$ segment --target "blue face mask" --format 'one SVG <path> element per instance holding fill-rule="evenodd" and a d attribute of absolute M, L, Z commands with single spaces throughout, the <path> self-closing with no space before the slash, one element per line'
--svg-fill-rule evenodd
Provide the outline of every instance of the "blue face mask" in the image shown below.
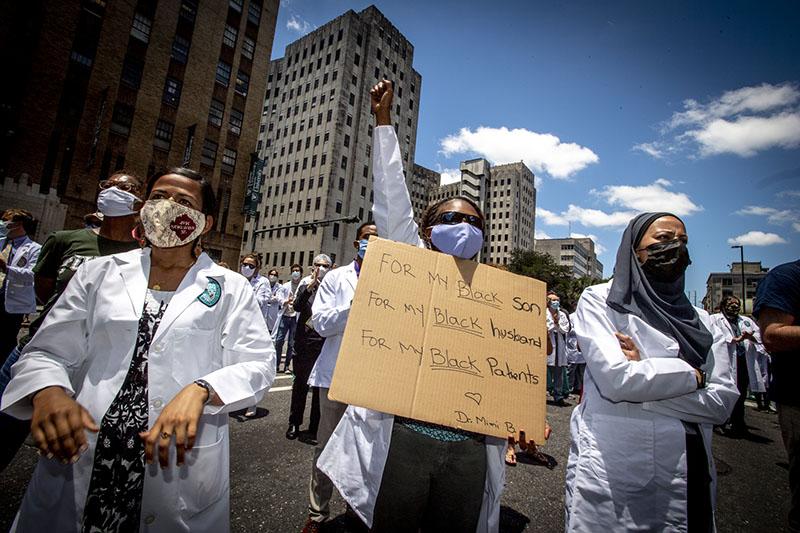
<path fill-rule="evenodd" d="M 469 259 L 475 256 L 481 249 L 483 244 L 484 236 L 482 231 L 474 226 L 465 222 L 452 225 L 446 224 L 439 224 L 432 227 L 431 234 L 431 243 L 440 251 L 446 254 L 465 259 Z"/>
<path fill-rule="evenodd" d="M 361 239 L 359 242 L 359 246 L 357 254 L 359 259 L 363 260 L 367 249 L 368 243 L 368 239 Z"/>
<path fill-rule="evenodd" d="M 552 310 L 558 311 L 560 308 L 560 302 L 558 301 L 550 301 L 549 304 Z"/>

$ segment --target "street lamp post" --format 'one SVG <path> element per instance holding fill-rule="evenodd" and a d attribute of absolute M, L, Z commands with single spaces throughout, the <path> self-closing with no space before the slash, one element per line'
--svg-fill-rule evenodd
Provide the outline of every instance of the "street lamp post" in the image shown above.
<path fill-rule="evenodd" d="M 360 222 L 360 218 L 357 216 L 352 216 L 348 217 L 342 217 L 333 219 L 323 220 L 301 223 L 278 227 L 258 230 L 253 230 L 251 244 L 251 252 L 255 252 L 256 240 L 257 235 L 265 233 L 277 232 L 288 229 L 299 227 L 306 229 L 312 229 L 316 227 L 323 227 L 335 222 L 356 223 Z"/>
<path fill-rule="evenodd" d="M 742 311 L 746 314 L 746 296 L 745 275 L 744 264 L 743 245 L 732 245 L 731 248 L 740 248 L 740 268 L 741 272 L 742 294 Z"/>

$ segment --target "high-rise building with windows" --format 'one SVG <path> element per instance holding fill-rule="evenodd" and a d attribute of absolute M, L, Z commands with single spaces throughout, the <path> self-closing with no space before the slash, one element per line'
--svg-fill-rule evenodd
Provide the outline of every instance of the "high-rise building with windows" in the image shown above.
<path fill-rule="evenodd" d="M 46 221 L 48 230 L 82 227 L 84 214 L 94 211 L 98 181 L 123 168 L 143 176 L 163 167 L 184 165 L 197 170 L 212 182 L 220 204 L 213 232 L 202 239 L 212 256 L 235 263 L 240 249 L 243 224 L 241 209 L 247 175 L 254 154 L 279 0 L 68 0 L 4 2 L 0 8 L 0 55 L 8 72 L 15 73 L 0 86 L 0 187 L 25 197 L 18 199 Z M 53 210 L 54 196 L 65 210 Z"/>
<path fill-rule="evenodd" d="M 405 169 L 413 169 L 421 78 L 413 68 L 413 45 L 373 5 L 358 13 L 349 11 L 287 46 L 284 57 L 271 61 L 258 143 L 258 152 L 263 168 L 260 179 L 254 180 L 253 189 L 254 202 L 246 219 L 242 252 L 253 250 L 262 254 L 264 267 L 274 266 L 286 273 L 290 264 L 310 265 L 315 254 L 328 253 L 341 265 L 354 257 L 353 243 L 358 223 L 369 219 L 373 200 L 372 187 L 371 156 L 374 119 L 370 111 L 369 89 L 384 77 L 394 82 L 394 105 L 392 115 Z"/>
<path fill-rule="evenodd" d="M 484 245 L 479 258 L 481 262 L 499 265 L 507 265 L 514 249 L 533 250 L 534 238 L 536 195 L 534 175 L 523 162 L 491 166 L 487 160 L 481 158 L 460 162 L 461 175 L 459 181 L 443 185 L 436 185 L 429 187 L 418 201 L 427 205 L 457 195 L 462 195 L 474 201 L 483 211 L 486 218 L 484 233 Z M 438 173 L 415 164 L 415 176 L 427 175 L 430 182 L 437 181 Z"/>
<path fill-rule="evenodd" d="M 603 279 L 603 264 L 598 260 L 594 241 L 591 237 L 570 238 L 536 239 L 535 251 L 550 255 L 559 265 L 568 267 L 575 278 L 588 277 L 595 279 Z"/>

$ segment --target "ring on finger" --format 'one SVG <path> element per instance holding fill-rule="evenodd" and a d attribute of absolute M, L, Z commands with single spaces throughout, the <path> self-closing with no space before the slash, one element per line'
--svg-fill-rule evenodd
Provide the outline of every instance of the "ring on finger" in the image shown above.
<path fill-rule="evenodd" d="M 169 439 L 171 436 L 171 434 L 167 432 L 162 432 L 161 437 L 163 439 Z"/>

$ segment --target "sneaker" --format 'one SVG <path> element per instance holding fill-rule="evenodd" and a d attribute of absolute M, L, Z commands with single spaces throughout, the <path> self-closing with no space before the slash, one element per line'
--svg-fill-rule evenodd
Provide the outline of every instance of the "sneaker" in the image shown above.
<path fill-rule="evenodd" d="M 286 374 L 292 374 L 292 370 L 291 370 L 288 368 L 286 368 L 283 373 Z"/>
<path fill-rule="evenodd" d="M 248 408 L 246 412 L 245 411 L 244 416 L 248 418 L 252 418 L 256 416 L 257 412 L 257 408 L 254 406 L 255 407 Z"/>
<path fill-rule="evenodd" d="M 296 425 L 290 424 L 285 435 L 287 439 L 292 440 L 296 439 L 298 437 L 299 433 L 299 427 Z"/>

